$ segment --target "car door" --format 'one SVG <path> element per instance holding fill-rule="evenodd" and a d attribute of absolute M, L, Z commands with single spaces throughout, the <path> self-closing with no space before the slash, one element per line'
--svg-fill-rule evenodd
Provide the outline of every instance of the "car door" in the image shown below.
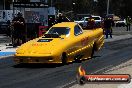
<path fill-rule="evenodd" d="M 81 47 L 81 39 L 80 38 L 82 37 L 80 37 L 83 33 L 82 29 L 77 25 L 75 25 L 73 29 L 73 38 L 71 39 L 72 41 L 71 47 L 68 49 L 68 53 L 70 53 L 69 58 L 68 62 L 69 60 L 69 62 L 75 60 L 76 57 L 79 57 L 83 54 L 80 53 L 81 49 L 80 51 Z"/>
<path fill-rule="evenodd" d="M 77 59 L 81 60 L 79 59 L 90 58 L 91 57 L 92 49 L 93 45 L 92 47 L 92 40 L 91 36 L 92 38 L 91 34 L 87 34 L 83 32 L 81 27 L 78 25 L 76 25 L 74 29 L 74 33 L 76 42 L 76 46 L 75 47 L 77 48 L 75 48 L 77 52 L 75 54 L 75 59 L 77 56 Z"/>
<path fill-rule="evenodd" d="M 80 59 L 83 55 L 82 50 L 81 52 L 82 45 L 81 47 L 82 42 L 81 44 L 83 32 L 80 26 L 79 25 L 75 25 L 74 30 L 74 38 L 76 42 L 75 43 L 74 49 L 75 49 L 74 59 Z"/>

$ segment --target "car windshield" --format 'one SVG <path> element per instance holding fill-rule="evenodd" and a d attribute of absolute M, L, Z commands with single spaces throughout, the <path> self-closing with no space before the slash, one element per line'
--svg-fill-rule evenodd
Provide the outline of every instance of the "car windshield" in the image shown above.
<path fill-rule="evenodd" d="M 64 35 L 68 35 L 70 31 L 70 28 L 66 27 L 53 27 L 45 34 L 58 34 L 59 36 Z"/>

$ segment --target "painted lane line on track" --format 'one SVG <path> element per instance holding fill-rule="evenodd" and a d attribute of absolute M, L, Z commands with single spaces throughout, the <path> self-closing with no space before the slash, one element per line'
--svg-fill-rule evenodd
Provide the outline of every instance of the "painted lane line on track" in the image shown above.
<path fill-rule="evenodd" d="M 5 47 L 7 48 L 1 50 L 0 53 L 0 59 L 12 56 L 16 53 L 16 49 L 18 48 L 9 47 Z M 1 48 L 2 48 L 2 47 L 1 46 Z"/>
<path fill-rule="evenodd" d="M 0 59 L 1 59 L 12 56 L 16 53 L 14 52 L 0 52 Z"/>
<path fill-rule="evenodd" d="M 59 87 L 60 88 L 68 88 L 73 85 L 76 84 L 77 81 L 75 81 L 77 80 L 73 81 L 64 85 Z M 57 88 L 58 88 L 58 87 L 57 86 Z"/>
<path fill-rule="evenodd" d="M 15 54 L 15 52 L 0 52 L 0 56 L 5 56 Z"/>
<path fill-rule="evenodd" d="M 103 72 L 107 69 L 113 66 L 112 65 L 108 66 L 107 66 L 96 71 L 91 74 L 96 74 L 102 72 Z"/>

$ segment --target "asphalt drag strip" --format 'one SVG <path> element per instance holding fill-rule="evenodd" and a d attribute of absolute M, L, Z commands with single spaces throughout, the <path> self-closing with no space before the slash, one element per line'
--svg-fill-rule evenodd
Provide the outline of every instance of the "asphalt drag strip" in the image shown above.
<path fill-rule="evenodd" d="M 78 85 L 76 81 L 76 75 L 78 71 L 78 67 L 81 65 L 86 71 L 87 74 L 97 73 L 99 74 L 103 74 L 107 72 L 112 72 L 112 70 L 117 69 L 113 67 L 116 67 L 120 65 L 121 65 L 126 62 L 126 63 L 132 59 L 132 52 L 131 54 L 132 46 L 132 39 L 124 39 L 126 40 L 115 41 L 107 43 L 105 43 L 103 48 L 100 51 L 96 52 L 93 59 L 85 60 L 80 63 L 70 63 L 66 65 L 52 65 L 48 64 L 28 66 L 29 65 L 16 65 L 13 60 L 13 56 L 0 59 L 0 80 L 0 88 L 70 88 L 68 87 L 77 88 L 81 88 L 79 87 L 81 86 L 77 87 Z M 86 86 L 86 88 L 90 88 L 91 87 Z M 81 87 L 84 88 L 85 85 Z M 126 70 L 125 67 L 124 69 Z M 97 87 L 92 87 L 95 88 Z M 121 73 L 120 71 L 119 73 Z M 96 85 L 95 83 L 94 85 Z"/>

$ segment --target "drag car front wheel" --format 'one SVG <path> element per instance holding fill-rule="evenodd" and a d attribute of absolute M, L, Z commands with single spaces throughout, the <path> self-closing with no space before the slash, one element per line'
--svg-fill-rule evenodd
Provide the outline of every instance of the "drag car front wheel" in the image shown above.
<path fill-rule="evenodd" d="M 62 64 L 66 64 L 67 62 L 67 57 L 66 53 L 62 53 L 61 57 L 62 63 Z"/>

